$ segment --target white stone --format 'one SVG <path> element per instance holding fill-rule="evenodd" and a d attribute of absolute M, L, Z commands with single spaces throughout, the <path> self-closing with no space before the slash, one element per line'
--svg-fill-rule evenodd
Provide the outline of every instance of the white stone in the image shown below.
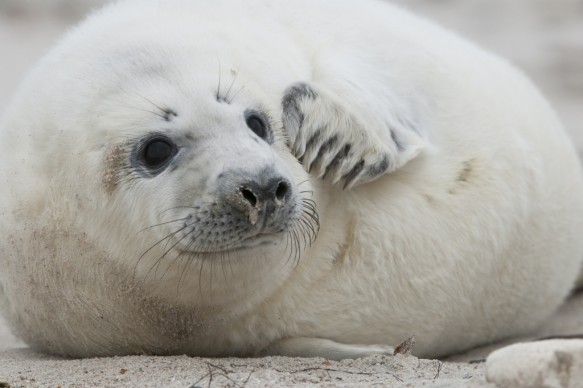
<path fill-rule="evenodd" d="M 494 383 L 499 387 L 510 387 L 514 388 L 523 387 L 535 388 L 540 387 L 583 387 L 583 340 L 575 339 L 561 339 L 515 344 L 493 352 L 487 359 L 486 366 L 486 378 L 488 382 Z"/>

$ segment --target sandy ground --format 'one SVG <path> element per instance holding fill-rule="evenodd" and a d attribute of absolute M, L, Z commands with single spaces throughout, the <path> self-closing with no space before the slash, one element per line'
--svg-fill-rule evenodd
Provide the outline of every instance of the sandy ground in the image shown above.
<path fill-rule="evenodd" d="M 436 387 L 451 387 L 463 382 L 464 386 L 487 387 L 483 380 L 483 371 L 480 364 L 460 364 L 443 362 L 435 360 L 419 360 L 414 357 L 394 356 L 374 356 L 363 359 L 334 362 L 323 359 L 308 359 L 277 357 L 257 359 L 202 359 L 183 356 L 169 357 L 147 357 L 143 356 L 64 361 L 45 357 L 26 350 L 10 350 L 0 354 L 0 364 L 14 386 L 22 385 L 31 386 L 49 383 L 69 386 L 90 384 L 97 386 L 125 385 L 136 386 L 174 386 L 179 387 L 238 386 L 369 386 L 373 385 L 403 387 L 419 386 Z"/>
<path fill-rule="evenodd" d="M 373 385 L 445 387 L 486 387 L 484 364 L 467 362 L 482 359 L 492 350 L 517 339 L 479 349 L 444 360 L 419 360 L 414 357 L 373 357 L 355 361 L 333 362 L 322 359 L 267 358 L 261 359 L 204 359 L 184 357 L 123 357 L 81 360 L 65 360 L 37 354 L 24 347 L 0 321 L 0 388 L 4 381 L 12 386 L 103 386 L 122 385 L 195 387 L 218 386 L 369 386 Z M 475 0 L 471 2 L 460 0 L 393 0 L 452 29 L 511 60 L 526 71 L 552 102 L 579 148 L 583 151 L 583 0 Z M 67 28 L 85 13 L 88 4 L 97 4 L 101 0 L 0 0 L 0 114 L 29 68 Z M 529 339 L 561 334 L 578 334 L 583 332 L 583 295 L 579 294 L 569 300 L 551 320 Z"/>

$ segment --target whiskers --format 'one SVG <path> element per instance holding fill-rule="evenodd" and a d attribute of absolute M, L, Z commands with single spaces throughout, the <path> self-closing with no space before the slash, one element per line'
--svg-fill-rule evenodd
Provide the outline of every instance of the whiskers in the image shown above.
<path fill-rule="evenodd" d="M 317 237 L 320 227 L 319 216 L 317 212 L 316 202 L 313 199 L 305 197 L 305 193 L 311 193 L 308 191 L 299 192 L 302 196 L 300 200 L 301 204 L 295 216 L 288 227 L 284 236 L 285 242 L 284 255 L 288 255 L 285 262 L 287 266 L 290 262 L 294 268 L 298 265 L 303 251 L 314 243 Z"/>
<path fill-rule="evenodd" d="M 216 97 L 217 101 L 221 102 L 225 102 L 231 104 L 240 93 L 245 89 L 245 85 L 240 86 L 237 90 L 233 89 L 234 86 L 239 74 L 240 68 L 235 69 L 231 69 L 231 73 L 233 77 L 226 92 L 227 93 L 223 93 L 221 86 L 222 78 L 222 73 L 221 64 L 219 60 L 219 66 L 218 85 L 216 91 Z M 231 96 L 231 91 L 233 93 Z"/>
<path fill-rule="evenodd" d="M 155 102 L 151 99 L 136 90 L 128 90 L 123 86 L 119 86 L 119 90 L 123 93 L 125 98 L 118 100 L 118 105 L 126 107 L 124 108 L 148 113 L 168 123 L 178 116 L 178 113 L 174 110 L 166 106 L 163 106 Z"/>
<path fill-rule="evenodd" d="M 167 294 L 170 287 L 175 287 L 176 299 L 183 298 L 184 291 L 192 293 L 192 287 L 198 287 L 198 295 L 209 303 L 217 289 L 216 283 L 220 283 L 221 292 L 228 292 L 234 276 L 238 274 L 238 266 L 261 266 L 282 264 L 283 268 L 274 270 L 287 272 L 298 266 L 303 252 L 316 240 L 320 225 L 316 202 L 311 198 L 313 194 L 310 190 L 299 191 L 299 200 L 288 219 L 277 243 L 278 247 L 271 251 L 260 248 L 242 248 L 241 243 L 247 239 L 241 236 L 241 230 L 230 231 L 216 226 L 216 222 L 225 221 L 225 217 L 230 217 L 226 211 L 214 216 L 210 210 L 215 204 L 210 203 L 195 207 L 175 207 L 164 210 L 159 216 L 169 215 L 171 210 L 184 208 L 189 215 L 166 219 L 143 229 L 137 234 L 150 233 L 158 228 L 169 231 L 144 251 L 137 260 L 134 267 L 134 276 L 138 277 L 138 285 L 143 288 L 147 282 L 150 290 L 163 290 Z M 241 253 L 240 249 L 248 249 L 248 253 Z M 242 257 L 246 257 L 246 262 L 240 262 Z"/>

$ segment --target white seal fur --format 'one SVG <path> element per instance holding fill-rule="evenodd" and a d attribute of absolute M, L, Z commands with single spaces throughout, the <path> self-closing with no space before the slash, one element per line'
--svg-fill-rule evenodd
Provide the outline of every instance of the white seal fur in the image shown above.
<path fill-rule="evenodd" d="M 583 256 L 583 179 L 576 153 L 552 110 L 528 80 L 505 62 L 426 21 L 382 2 L 337 0 L 118 1 L 92 16 L 63 40 L 30 75 L 1 124 L 0 213 L 0 306 L 16 334 L 40 351 L 78 357 L 131 354 L 185 354 L 206 356 L 274 354 L 344 358 L 391 352 L 391 347 L 414 334 L 416 355 L 432 358 L 528 331 L 551 314 L 574 286 Z"/>

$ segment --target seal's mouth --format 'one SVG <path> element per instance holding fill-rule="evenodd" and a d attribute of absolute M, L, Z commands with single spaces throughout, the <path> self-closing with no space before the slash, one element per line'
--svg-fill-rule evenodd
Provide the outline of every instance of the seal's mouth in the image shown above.
<path fill-rule="evenodd" d="M 281 231 L 280 233 L 268 233 L 262 232 L 228 244 L 220 245 L 216 245 L 212 247 L 205 247 L 206 249 L 195 250 L 178 247 L 177 250 L 182 254 L 211 254 L 231 252 L 246 251 L 261 247 L 277 245 L 284 238 L 285 231 Z"/>
<path fill-rule="evenodd" d="M 277 245 L 278 241 L 281 240 L 281 234 L 277 234 L 268 233 L 264 234 L 260 234 L 246 239 L 240 242 L 240 245 L 237 247 L 229 248 L 228 251 L 236 251 L 249 250 L 270 245 Z"/>

